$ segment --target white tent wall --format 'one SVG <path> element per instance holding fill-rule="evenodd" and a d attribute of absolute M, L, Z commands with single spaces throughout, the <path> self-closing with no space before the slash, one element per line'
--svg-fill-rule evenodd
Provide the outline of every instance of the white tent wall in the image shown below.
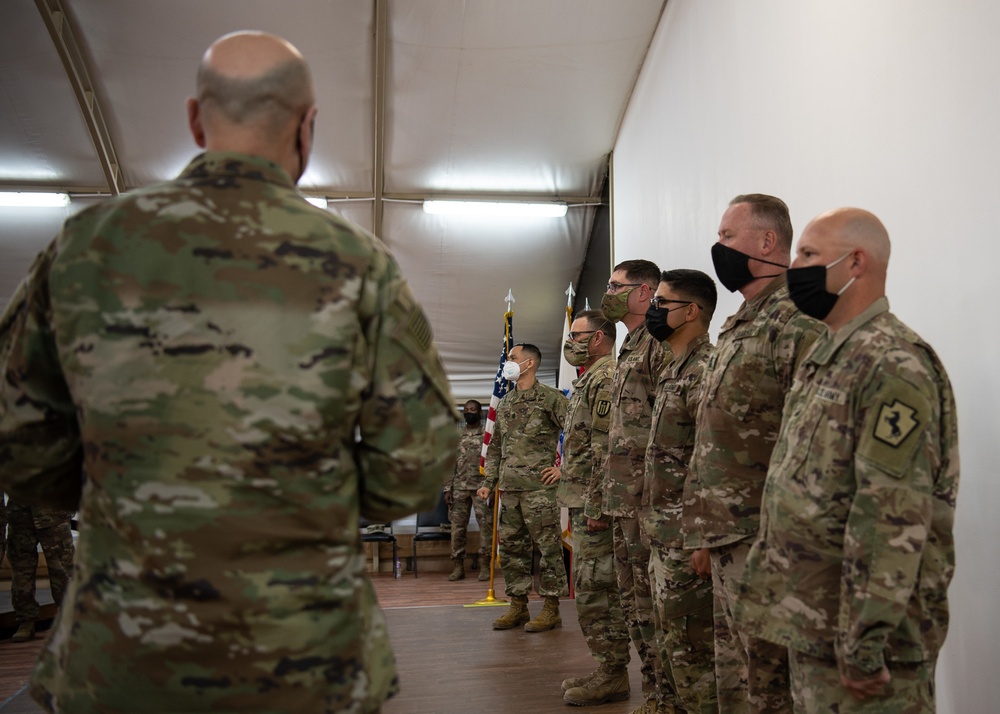
<path fill-rule="evenodd" d="M 935 346 L 949 371 L 959 405 L 962 471 L 956 528 L 958 569 L 950 591 L 952 623 L 937 674 L 939 712 L 952 714 L 996 711 L 1000 688 L 996 671 L 1000 626 L 995 597 L 1000 588 L 997 547 L 1000 542 L 1000 489 L 996 475 L 998 433 L 1000 322 L 994 311 L 1000 243 L 997 239 L 1000 149 L 998 79 L 1000 63 L 994 31 L 1000 26 L 1000 5 L 984 0 L 851 0 L 835 3 L 801 3 L 796 0 L 718 1 L 670 0 L 619 133 L 613 160 L 613 249 L 615 261 L 644 256 L 664 267 L 696 267 L 713 275 L 709 250 L 728 200 L 739 193 L 766 192 L 787 200 L 798 233 L 814 214 L 847 204 L 870 209 L 884 221 L 894 242 L 887 290 L 893 311 Z M 739 306 L 739 296 L 723 293 L 712 333 Z"/>

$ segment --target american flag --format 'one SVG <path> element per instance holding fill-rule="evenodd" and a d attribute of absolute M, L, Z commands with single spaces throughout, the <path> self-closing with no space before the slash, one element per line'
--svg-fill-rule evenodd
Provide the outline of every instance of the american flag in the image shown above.
<path fill-rule="evenodd" d="M 508 309 L 504 316 L 504 334 L 498 369 L 495 377 L 493 390 L 489 406 L 480 459 L 480 473 L 485 474 L 485 460 L 495 423 L 497 407 L 501 398 L 510 390 L 511 382 L 504 378 L 502 370 L 510 350 L 514 345 L 512 336 L 513 310 L 511 306 L 512 296 L 508 295 Z"/>

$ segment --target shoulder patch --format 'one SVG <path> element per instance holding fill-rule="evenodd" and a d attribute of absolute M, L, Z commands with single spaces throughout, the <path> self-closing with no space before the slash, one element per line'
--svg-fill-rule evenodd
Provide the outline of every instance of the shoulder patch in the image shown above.
<path fill-rule="evenodd" d="M 608 416 L 611 410 L 611 404 L 610 400 L 606 399 L 600 399 L 596 405 L 595 412 L 597 416 L 602 418 Z"/>
<path fill-rule="evenodd" d="M 906 380 L 895 378 L 887 381 L 878 391 L 868 411 L 858 447 L 858 455 L 893 477 L 901 478 L 907 470 L 913 455 L 922 441 L 921 435 L 932 418 L 932 407 L 928 396 Z"/>
<path fill-rule="evenodd" d="M 427 350 L 431 344 L 431 329 L 428 321 L 422 310 L 414 310 L 410 314 L 406 327 L 406 330 L 422 350 Z"/>
<path fill-rule="evenodd" d="M 882 403 L 873 431 L 873 437 L 895 448 L 899 447 L 902 443 L 920 424 L 917 418 L 917 410 L 896 399 L 890 404 Z"/>

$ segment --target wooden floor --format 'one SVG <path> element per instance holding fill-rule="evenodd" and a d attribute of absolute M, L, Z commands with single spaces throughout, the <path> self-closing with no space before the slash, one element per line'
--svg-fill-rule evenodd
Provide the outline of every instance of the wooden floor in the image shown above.
<path fill-rule="evenodd" d="M 503 606 L 464 607 L 486 597 L 488 583 L 479 582 L 474 571 L 464 581 L 448 582 L 446 573 L 421 571 L 419 579 L 408 573 L 396 580 L 391 574 L 375 574 L 373 582 L 386 615 L 401 682 L 401 693 L 384 705 L 382 714 L 464 714 L 468 712 L 488 712 L 492 714 L 541 714 L 578 711 L 562 703 L 561 679 L 587 674 L 595 668 L 578 626 L 573 600 L 561 601 L 562 627 L 545 633 L 525 633 L 521 628 L 505 631 L 493 631 L 490 623 L 504 611 Z M 0 640 L 0 713 L 5 714 L 37 714 L 42 711 L 24 691 L 33 661 L 42 647 L 42 637 L 23 645 Z M 628 701 L 598 707 L 599 714 L 625 714 L 642 704 L 638 660 L 633 650 L 633 661 L 629 668 L 633 697 Z M 541 609 L 541 599 L 533 594 L 528 605 L 533 615 Z M 495 597 L 503 599 L 503 582 L 495 583 Z"/>

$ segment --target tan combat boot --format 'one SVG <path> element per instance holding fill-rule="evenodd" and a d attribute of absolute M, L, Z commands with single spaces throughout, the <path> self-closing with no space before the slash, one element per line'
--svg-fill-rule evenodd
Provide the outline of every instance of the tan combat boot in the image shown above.
<path fill-rule="evenodd" d="M 464 564 L 462 560 L 456 560 L 452 571 L 448 577 L 448 581 L 456 581 L 465 579 Z"/>
<path fill-rule="evenodd" d="M 601 667 L 582 677 L 568 678 L 562 681 L 562 689 L 564 692 L 570 689 L 584 686 L 601 672 Z"/>
<path fill-rule="evenodd" d="M 509 608 L 503 616 L 493 622 L 493 629 L 498 630 L 510 629 L 526 622 L 531 618 L 527 606 L 528 596 L 512 596 Z"/>
<path fill-rule="evenodd" d="M 35 622 L 22 622 L 13 636 L 12 636 L 11 641 L 15 643 L 22 643 L 31 640 L 35 637 Z"/>
<path fill-rule="evenodd" d="M 579 706 L 585 706 L 596 705 L 627 700 L 631 694 L 627 669 L 620 666 L 616 667 L 601 665 L 592 678 L 583 685 L 568 689 L 564 695 L 564 701 L 569 704 Z"/>
<path fill-rule="evenodd" d="M 550 596 L 546 596 L 543 609 L 536 617 L 525 624 L 524 629 L 527 632 L 541 632 L 553 629 L 557 626 L 561 625 L 561 618 L 559 612 L 559 601 L 558 597 Z"/>

